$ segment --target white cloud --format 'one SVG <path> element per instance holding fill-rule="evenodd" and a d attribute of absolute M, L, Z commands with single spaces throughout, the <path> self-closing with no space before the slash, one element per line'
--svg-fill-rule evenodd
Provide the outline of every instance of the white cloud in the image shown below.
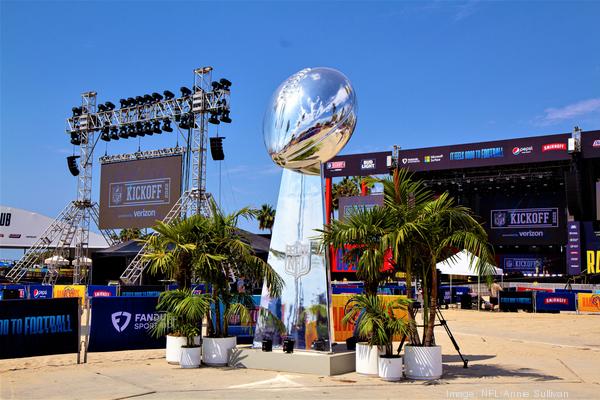
<path fill-rule="evenodd" d="M 536 121 L 538 125 L 550 125 L 586 115 L 587 114 L 596 113 L 600 113 L 600 98 L 592 98 L 574 103 L 558 108 L 548 108 L 544 110 L 545 115 L 537 118 Z"/>

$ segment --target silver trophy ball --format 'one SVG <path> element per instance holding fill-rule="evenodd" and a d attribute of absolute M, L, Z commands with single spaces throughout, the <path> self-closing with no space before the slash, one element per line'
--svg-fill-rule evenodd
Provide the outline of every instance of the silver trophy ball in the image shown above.
<path fill-rule="evenodd" d="M 355 128 L 357 107 L 355 91 L 347 77 L 337 70 L 330 68 L 319 67 L 303 69 L 290 77 L 280 85 L 274 93 L 265 114 L 263 124 L 263 133 L 266 149 L 275 163 L 284 168 L 311 175 L 320 175 L 320 165 L 337 155 L 349 140 Z"/>

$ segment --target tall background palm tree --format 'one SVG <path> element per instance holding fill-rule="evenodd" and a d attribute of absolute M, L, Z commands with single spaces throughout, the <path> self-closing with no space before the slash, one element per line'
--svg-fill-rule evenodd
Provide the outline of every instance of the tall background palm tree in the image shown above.
<path fill-rule="evenodd" d="M 272 230 L 274 223 L 276 212 L 271 205 L 267 204 L 263 204 L 260 209 L 254 211 L 256 217 L 259 223 L 259 229 L 264 230 L 268 229 L 272 234 Z"/>

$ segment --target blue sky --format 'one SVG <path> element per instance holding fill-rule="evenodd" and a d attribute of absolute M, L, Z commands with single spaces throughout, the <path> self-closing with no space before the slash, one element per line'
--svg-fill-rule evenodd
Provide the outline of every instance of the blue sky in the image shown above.
<path fill-rule="evenodd" d="M 119 98 L 191 85 L 194 67 L 213 65 L 215 78 L 225 77 L 232 81 L 232 125 L 221 125 L 219 132 L 225 139 L 226 160 L 222 165 L 222 203 L 227 210 L 276 202 L 281 172 L 264 151 L 261 128 L 264 109 L 274 89 L 291 74 L 305 67 L 326 66 L 340 69 L 354 84 L 359 104 L 357 130 L 343 153 L 389 150 L 395 144 L 409 148 L 567 132 L 576 124 L 585 130 L 600 129 L 600 2 L 478 2 L 474 1 L 394 2 L 164 2 L 160 1 L 104 2 L 1 1 L 0 116 L 0 203 L 55 216 L 76 194 L 76 181 L 67 170 L 65 157 L 74 151 L 64 130 L 71 108 L 79 104 L 81 91 L 97 90 L 99 103 L 109 100 L 117 104 Z M 96 156 L 136 151 L 139 142 L 132 140 L 98 144 Z M 174 134 L 143 139 L 142 150 L 176 145 Z M 216 194 L 218 190 L 218 164 L 208 160 L 208 190 Z M 96 159 L 94 177 L 94 199 L 98 198 L 100 175 Z M 255 223 L 245 226 L 256 231 Z"/>

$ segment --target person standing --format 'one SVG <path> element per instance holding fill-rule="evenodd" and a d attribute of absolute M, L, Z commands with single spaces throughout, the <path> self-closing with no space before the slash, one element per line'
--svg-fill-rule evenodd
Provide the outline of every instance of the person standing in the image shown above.
<path fill-rule="evenodd" d="M 498 299 L 499 293 L 503 290 L 502 286 L 498 284 L 495 278 L 490 288 L 491 295 L 490 298 L 491 308 L 493 312 L 498 304 Z"/>

